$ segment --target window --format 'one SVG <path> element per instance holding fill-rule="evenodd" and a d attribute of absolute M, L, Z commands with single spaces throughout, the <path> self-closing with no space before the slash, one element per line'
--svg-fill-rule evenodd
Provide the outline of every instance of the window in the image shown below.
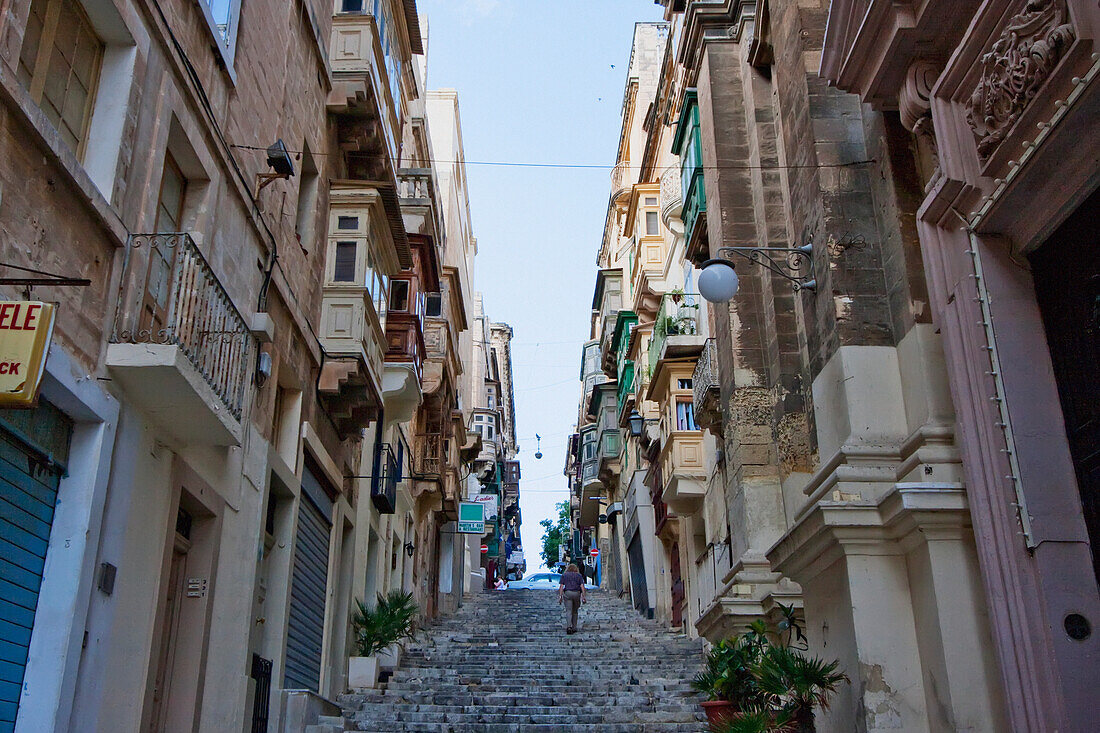
<path fill-rule="evenodd" d="M 182 230 L 182 223 L 183 205 L 187 187 L 187 181 L 175 159 L 170 153 L 166 152 L 160 189 L 157 206 L 155 227 L 157 232 L 178 232 Z"/>
<path fill-rule="evenodd" d="M 75 0 L 32 0 L 19 62 L 18 77 L 28 89 L 31 97 L 58 131 L 67 146 L 82 158 L 88 131 L 104 47 L 83 10 Z"/>
<path fill-rule="evenodd" d="M 355 282 L 355 266 L 357 250 L 357 246 L 355 242 L 337 242 L 336 247 L 333 280 L 337 282 Z"/>
<path fill-rule="evenodd" d="M 346 216 L 342 215 L 337 217 L 337 228 L 340 230 L 347 230 L 354 231 L 358 229 L 359 225 L 359 218 L 356 216 Z"/>
<path fill-rule="evenodd" d="M 426 300 L 426 316 L 431 317 L 442 317 L 442 306 L 443 302 L 441 293 L 428 293 Z"/>
<path fill-rule="evenodd" d="M 677 383 L 677 389 L 682 390 L 693 390 L 693 380 L 690 378 L 678 378 Z"/>
<path fill-rule="evenodd" d="M 304 144 L 302 156 L 295 224 L 295 235 L 300 245 L 308 251 L 311 247 L 314 233 L 314 223 L 317 217 L 316 208 L 318 193 L 319 172 L 314 158 L 310 152 L 308 144 Z M 344 228 L 339 221 L 338 228 Z M 340 221 L 346 217 L 339 217 Z"/>
<path fill-rule="evenodd" d="M 682 431 L 693 431 L 698 430 L 694 416 L 694 407 L 692 402 L 688 401 L 677 401 L 676 406 L 677 430 Z"/>
<path fill-rule="evenodd" d="M 372 253 L 368 248 L 367 259 L 367 268 L 363 284 L 367 289 L 369 293 L 381 326 L 384 330 L 385 326 L 388 299 L 387 295 L 389 287 L 389 281 L 387 277 L 376 269 Z"/>
<path fill-rule="evenodd" d="M 151 247 L 149 257 L 149 265 L 142 305 L 141 329 L 155 331 L 164 328 L 168 318 L 168 299 L 170 294 L 172 273 L 175 262 L 176 247 Z M 156 211 L 155 227 L 157 232 L 177 232 L 181 230 L 182 211 L 187 182 L 173 156 L 166 152 Z"/>
<path fill-rule="evenodd" d="M 389 311 L 407 312 L 409 303 L 409 293 L 410 285 L 408 281 L 402 280 L 393 280 L 391 283 L 389 306 Z"/>
<path fill-rule="evenodd" d="M 342 0 L 341 12 L 348 13 L 361 13 L 363 10 L 363 0 Z"/>
<path fill-rule="evenodd" d="M 240 11 L 240 0 L 201 0 L 208 23 L 212 23 L 211 31 L 219 45 L 221 52 L 226 56 L 227 64 L 231 66 L 235 48 L 235 39 Z"/>
<path fill-rule="evenodd" d="M 658 215 L 656 211 L 645 211 L 646 231 L 646 236 L 654 236 L 659 234 L 659 230 Z"/>

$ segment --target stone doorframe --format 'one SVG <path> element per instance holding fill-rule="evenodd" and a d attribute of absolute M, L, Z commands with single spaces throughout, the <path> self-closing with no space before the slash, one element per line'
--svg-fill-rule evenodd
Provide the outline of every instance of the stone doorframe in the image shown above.
<path fill-rule="evenodd" d="M 1071 639 L 1065 627 L 1069 614 L 1085 615 L 1094 630 L 1100 621 L 1100 603 L 1055 381 L 1032 281 L 1024 256 L 1038 247 L 1097 186 L 1095 163 L 1079 146 L 1100 134 L 1100 61 L 1094 41 L 1100 30 L 1100 8 L 1085 0 L 932 0 L 920 6 L 882 1 L 833 0 L 820 73 L 880 109 L 898 109 L 903 123 L 916 135 L 926 167 L 927 195 L 917 217 L 935 323 L 941 328 L 965 468 L 968 498 L 1009 718 L 1014 730 L 1088 730 L 1092 695 L 1100 682 L 1100 638 Z"/>

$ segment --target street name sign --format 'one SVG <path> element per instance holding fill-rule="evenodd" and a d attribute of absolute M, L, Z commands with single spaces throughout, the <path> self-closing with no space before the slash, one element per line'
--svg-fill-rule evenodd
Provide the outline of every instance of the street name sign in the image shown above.
<path fill-rule="evenodd" d="M 485 531 L 484 507 L 482 504 L 473 502 L 459 502 L 458 532 L 482 535 Z"/>
<path fill-rule="evenodd" d="M 43 374 L 54 323 L 55 305 L 33 301 L 0 301 L 0 407 L 32 407 L 36 404 Z"/>

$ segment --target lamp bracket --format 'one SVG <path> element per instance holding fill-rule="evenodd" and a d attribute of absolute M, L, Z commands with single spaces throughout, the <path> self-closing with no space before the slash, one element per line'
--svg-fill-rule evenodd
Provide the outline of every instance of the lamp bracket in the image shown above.
<path fill-rule="evenodd" d="M 815 276 L 812 253 L 813 245 L 809 243 L 796 248 L 727 246 L 719 247 L 716 254 L 731 253 L 757 264 L 791 282 L 794 291 L 805 290 L 816 291 L 817 284 Z"/>

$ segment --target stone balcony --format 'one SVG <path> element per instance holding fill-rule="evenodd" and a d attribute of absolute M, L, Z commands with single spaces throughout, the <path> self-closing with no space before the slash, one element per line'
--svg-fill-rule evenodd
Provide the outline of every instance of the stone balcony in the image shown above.
<path fill-rule="evenodd" d="M 437 242 L 444 242 L 445 234 L 444 224 L 434 177 L 433 168 L 401 168 L 396 171 L 397 191 L 405 226 L 407 232 L 430 235 Z"/>
<path fill-rule="evenodd" d="M 677 165 L 666 168 L 660 176 L 660 195 L 662 220 L 667 228 L 673 230 L 682 226 L 682 222 L 679 217 L 683 207 L 681 187 L 681 168 Z"/>
<path fill-rule="evenodd" d="M 245 321 L 193 239 L 186 233 L 133 234 L 127 245 L 115 321 L 106 354 L 106 364 L 114 380 L 154 423 L 185 445 L 240 445 L 245 395 L 255 361 L 252 336 Z"/>
<path fill-rule="evenodd" d="M 611 196 L 612 202 L 616 201 L 623 195 L 632 189 L 631 171 L 628 162 L 624 161 L 619 163 L 611 170 Z"/>

